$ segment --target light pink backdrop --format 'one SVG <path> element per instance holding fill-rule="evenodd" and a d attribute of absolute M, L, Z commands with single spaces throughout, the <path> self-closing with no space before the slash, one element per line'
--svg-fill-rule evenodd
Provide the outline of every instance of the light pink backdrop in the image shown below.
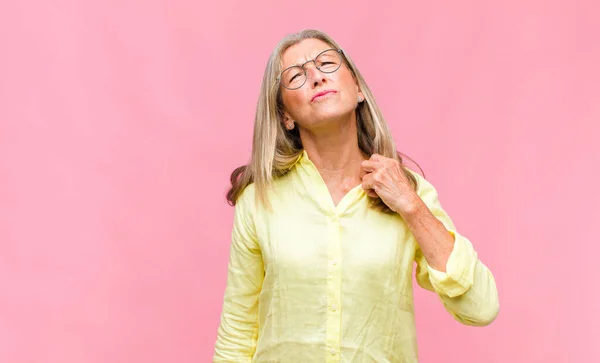
<path fill-rule="evenodd" d="M 210 362 L 225 284 L 232 210 L 224 201 L 230 171 L 249 156 L 255 104 L 267 55 L 283 35 L 307 27 L 319 27 L 334 36 L 357 63 L 372 88 L 392 128 L 400 149 L 418 161 L 439 191 L 441 200 L 460 230 L 473 241 L 481 257 L 496 276 L 502 307 L 496 322 L 488 328 L 467 328 L 453 321 L 433 294 L 416 289 L 418 336 L 422 362 L 600 362 L 599 231 L 600 37 L 598 2 L 522 1 L 396 2 L 346 1 L 341 2 L 157 1 L 20 1 L 4 1 L 0 7 L 0 363 L 185 363 Z"/>

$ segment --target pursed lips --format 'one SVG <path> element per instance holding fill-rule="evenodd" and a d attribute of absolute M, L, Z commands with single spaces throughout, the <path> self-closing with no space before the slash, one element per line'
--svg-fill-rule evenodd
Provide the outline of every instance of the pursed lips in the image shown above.
<path fill-rule="evenodd" d="M 312 102 L 319 97 L 323 96 L 330 93 L 337 93 L 337 91 L 331 90 L 325 90 L 327 91 L 323 91 L 316 94 L 312 97 L 311 102 Z"/>

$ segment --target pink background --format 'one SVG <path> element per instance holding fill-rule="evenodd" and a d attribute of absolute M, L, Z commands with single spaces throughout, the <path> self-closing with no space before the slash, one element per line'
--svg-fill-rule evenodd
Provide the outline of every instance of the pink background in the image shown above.
<path fill-rule="evenodd" d="M 599 223 L 600 141 L 600 12 L 596 1 L 542 1 L 376 2 L 160 1 L 20 1 L 4 1 L 0 7 L 0 363 L 119 363 L 210 362 L 226 278 L 232 210 L 224 201 L 230 171 L 249 157 L 254 111 L 262 74 L 268 55 L 282 35 L 308 27 L 322 28 L 338 40 L 363 72 L 392 128 L 400 149 L 418 161 L 440 193 L 440 199 L 461 232 L 469 237 L 497 279 L 501 302 L 500 316 L 489 328 L 470 328 L 453 321 L 433 294 L 416 289 L 417 325 L 421 362 L 600 362 Z"/>

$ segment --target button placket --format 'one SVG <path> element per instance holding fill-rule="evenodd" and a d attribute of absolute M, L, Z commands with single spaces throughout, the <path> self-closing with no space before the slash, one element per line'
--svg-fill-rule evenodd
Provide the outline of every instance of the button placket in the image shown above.
<path fill-rule="evenodd" d="M 330 237 L 328 247 L 328 271 L 327 308 L 327 345 L 329 352 L 327 362 L 339 362 L 339 351 L 341 328 L 341 314 L 340 310 L 341 296 L 341 244 L 342 230 L 340 220 L 340 216 L 336 213 L 330 214 Z"/>

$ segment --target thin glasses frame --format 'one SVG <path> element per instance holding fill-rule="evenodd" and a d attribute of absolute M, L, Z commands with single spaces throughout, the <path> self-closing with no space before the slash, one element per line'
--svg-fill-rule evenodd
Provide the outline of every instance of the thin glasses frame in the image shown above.
<path fill-rule="evenodd" d="M 306 62 L 300 65 L 295 65 L 288 67 L 281 71 L 281 72 L 277 78 L 277 82 L 283 87 L 290 90 L 295 90 L 301 88 L 306 82 L 308 78 L 306 74 L 305 65 L 311 62 L 313 62 L 318 70 L 323 73 L 330 74 L 336 72 L 341 66 L 344 61 L 344 54 L 342 49 L 330 48 L 325 50 L 324 50 L 317 55 L 314 59 L 306 61 Z M 338 53 L 340 58 L 340 62 L 337 68 L 331 71 L 324 71 L 320 69 L 317 65 L 316 60 L 323 54 L 332 50 Z M 287 71 L 293 68 L 298 68 L 302 69 L 304 80 L 301 85 L 292 88 L 285 86 L 282 80 L 282 75 Z"/>

